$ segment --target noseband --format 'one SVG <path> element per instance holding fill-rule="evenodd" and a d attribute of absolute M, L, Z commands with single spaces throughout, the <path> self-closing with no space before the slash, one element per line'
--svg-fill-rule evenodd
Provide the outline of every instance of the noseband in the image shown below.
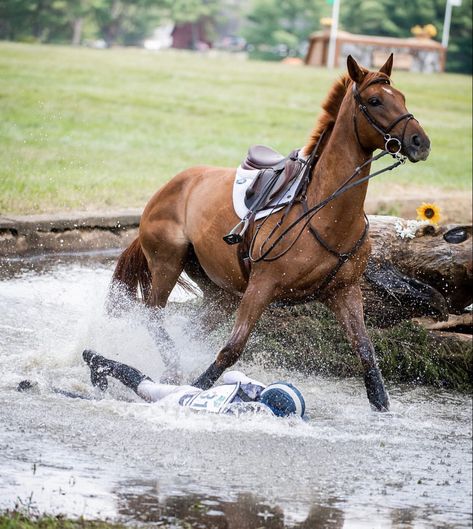
<path fill-rule="evenodd" d="M 407 126 L 409 121 L 415 117 L 410 113 L 406 113 L 393 120 L 387 127 L 384 127 L 371 115 L 361 97 L 361 93 L 373 84 L 385 84 L 390 85 L 389 79 L 385 78 L 375 78 L 366 85 L 362 90 L 358 90 L 357 83 L 353 82 L 352 89 L 353 95 L 359 109 L 373 128 L 382 135 L 385 142 L 385 150 L 391 154 L 398 156 L 401 150 Z M 402 133 L 401 138 L 391 135 L 390 133 L 395 126 L 403 120 L 406 120 Z M 362 144 L 359 136 L 356 118 L 356 113 L 353 117 L 356 137 L 358 142 L 363 149 L 364 150 L 368 150 Z"/>

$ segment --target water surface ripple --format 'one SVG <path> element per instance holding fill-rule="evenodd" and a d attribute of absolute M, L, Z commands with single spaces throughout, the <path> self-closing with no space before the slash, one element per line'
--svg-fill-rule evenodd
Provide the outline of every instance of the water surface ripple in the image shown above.
<path fill-rule="evenodd" d="M 471 527 L 472 478 L 471 439 L 471 397 L 460 394 L 424 388 L 389 386 L 393 410 L 386 415 L 370 411 L 361 381 L 331 379 L 242 364 L 238 366 L 249 374 L 266 382 L 284 378 L 295 382 L 306 396 L 310 418 L 309 422 L 262 417 L 237 418 L 194 414 L 186 410 L 145 404 L 114 381 L 104 396 L 91 387 L 80 353 L 89 346 L 105 355 L 135 365 L 157 380 L 164 367 L 157 347 L 146 328 L 147 312 L 137 306 L 120 318 L 109 318 L 104 311 L 104 300 L 115 256 L 81 256 L 0 261 L 0 368 L 0 509 L 21 506 L 42 512 L 126 521 L 158 526 L 162 522 L 184 520 L 194 527 L 235 528 L 378 528 Z M 221 337 L 203 335 L 194 316 L 175 303 L 166 312 L 166 327 L 176 341 L 184 376 L 189 380 L 212 360 Z M 26 378 L 39 382 L 36 389 L 28 393 L 17 393 L 17 383 Z M 76 392 L 87 398 L 71 399 L 54 392 L 55 387 Z"/>

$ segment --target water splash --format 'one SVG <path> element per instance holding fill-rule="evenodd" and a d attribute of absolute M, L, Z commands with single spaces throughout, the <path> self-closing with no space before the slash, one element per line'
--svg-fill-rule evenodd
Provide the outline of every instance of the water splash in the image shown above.
<path fill-rule="evenodd" d="M 256 362 L 238 366 L 252 377 L 268 382 L 286 378 L 301 388 L 306 398 L 310 422 L 262 417 L 227 417 L 195 414 L 189 410 L 144 404 L 134 394 L 113 380 L 105 395 L 91 387 L 88 371 L 81 359 L 82 348 L 95 348 L 102 354 L 134 365 L 158 380 L 165 368 L 159 349 L 167 344 L 156 343 L 149 331 L 154 321 L 151 313 L 138 304 L 130 304 L 119 318 L 110 317 L 103 308 L 113 265 L 109 260 L 36 260 L 30 268 L 0 273 L 0 308 L 2 312 L 0 352 L 0 442 L 0 507 L 11 507 L 18 497 L 32 496 L 40 510 L 75 515 L 123 517 L 144 516 L 138 505 L 154 500 L 157 506 L 173 505 L 176 509 L 190 497 L 218 503 L 210 507 L 229 516 L 231 502 L 251 503 L 269 525 L 271 516 L 288 527 L 332 515 L 339 527 L 363 527 L 375 520 L 378 526 L 401 527 L 406 516 L 413 527 L 437 525 L 466 528 L 471 522 L 471 397 L 425 388 L 391 387 L 392 413 L 376 414 L 369 409 L 361 381 L 331 379 L 266 368 Z M 213 359 L 220 336 L 202 334 L 195 308 L 174 305 L 164 311 L 164 325 L 176 344 L 183 377 L 188 380 Z M 15 389 L 19 381 L 26 378 L 39 382 L 32 393 L 19 394 Z M 70 399 L 53 392 L 53 386 L 80 393 L 91 400 Z M 260 499 L 245 501 L 249 493 Z M 150 493 L 149 483 L 157 484 Z"/>

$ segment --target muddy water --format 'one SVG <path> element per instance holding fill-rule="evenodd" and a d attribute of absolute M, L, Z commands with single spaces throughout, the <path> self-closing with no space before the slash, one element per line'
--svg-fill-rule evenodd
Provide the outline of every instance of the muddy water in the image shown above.
<path fill-rule="evenodd" d="M 40 258 L 27 262 L 9 261 L 0 262 L 0 510 L 17 506 L 34 511 L 144 523 L 148 527 L 167 520 L 180 527 L 183 519 L 193 527 L 234 528 L 377 528 L 470 527 L 472 494 L 471 455 L 471 399 L 467 396 L 424 388 L 389 386 L 393 411 L 382 415 L 369 411 L 361 381 L 308 377 L 252 364 L 238 366 L 260 380 L 291 379 L 305 394 L 310 416 L 309 422 L 262 417 L 239 418 L 203 415 L 143 403 L 114 382 L 103 396 L 90 385 L 80 354 L 84 347 L 93 347 L 105 355 L 137 366 L 156 379 L 164 367 L 155 343 L 147 331 L 146 312 L 136 307 L 120 318 L 107 318 L 102 308 L 113 265 L 113 256 L 65 256 L 52 259 Z M 219 337 L 203 335 L 193 313 L 186 313 L 177 302 L 167 310 L 165 325 L 176 341 L 184 376 L 188 381 L 213 358 Z M 30 393 L 17 393 L 17 383 L 26 377 L 39 383 Z M 56 393 L 57 388 L 80 394 L 83 398 L 72 399 Z"/>

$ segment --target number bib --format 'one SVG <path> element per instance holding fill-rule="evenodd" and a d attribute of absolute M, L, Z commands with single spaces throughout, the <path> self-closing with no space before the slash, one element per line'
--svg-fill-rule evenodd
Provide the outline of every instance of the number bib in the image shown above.
<path fill-rule="evenodd" d="M 239 389 L 240 383 L 235 384 L 225 384 L 199 393 L 195 395 L 185 395 L 180 399 L 179 404 L 186 407 L 197 410 L 215 413 L 220 413 L 226 405 L 232 401 Z"/>

